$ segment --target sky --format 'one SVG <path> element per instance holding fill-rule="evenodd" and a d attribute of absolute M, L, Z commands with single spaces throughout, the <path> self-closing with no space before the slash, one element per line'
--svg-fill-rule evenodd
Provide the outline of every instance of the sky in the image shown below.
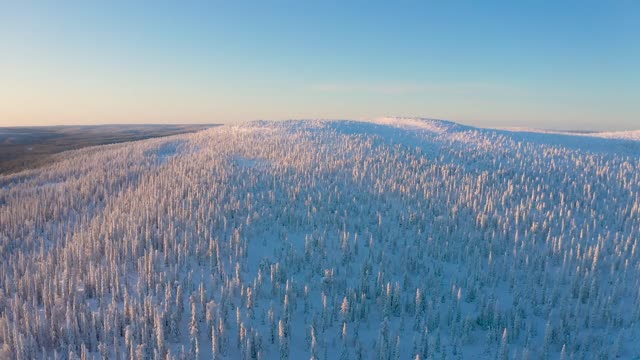
<path fill-rule="evenodd" d="M 402 1 L 101 1 L 0 1 L 0 126 L 121 123 L 234 123 L 258 119 L 292 119 L 307 118 L 362 119 L 384 116 L 410 116 L 447 119 L 477 126 L 523 126 L 554 129 L 603 130 L 640 129 L 640 2 L 636 1 Z"/>

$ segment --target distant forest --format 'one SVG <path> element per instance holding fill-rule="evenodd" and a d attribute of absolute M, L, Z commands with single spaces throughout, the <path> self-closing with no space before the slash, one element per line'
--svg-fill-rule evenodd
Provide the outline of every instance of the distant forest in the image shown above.
<path fill-rule="evenodd" d="M 52 162 L 51 155 L 69 150 L 98 145 L 117 143 L 197 131 L 216 125 L 98 125 L 96 126 L 57 126 L 35 127 L 0 127 L 0 174 L 13 173 L 24 169 L 37 167 Z"/>

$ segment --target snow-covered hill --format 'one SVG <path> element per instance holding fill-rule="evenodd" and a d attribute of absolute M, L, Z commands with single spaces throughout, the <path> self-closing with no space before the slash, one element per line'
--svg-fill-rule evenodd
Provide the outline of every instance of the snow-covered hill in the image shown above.
<path fill-rule="evenodd" d="M 635 130 L 631 131 L 627 131 L 605 132 L 601 132 L 592 134 L 592 136 L 605 138 L 616 139 L 631 140 L 636 141 L 640 141 L 640 130 Z"/>
<path fill-rule="evenodd" d="M 51 165 L 0 178 L 0 359 L 64 358 L 341 359 L 571 359 L 640 358 L 640 142 L 589 137 L 474 128 L 440 120 L 386 118 L 373 121 L 321 121 L 254 122 L 238 126 L 223 126 L 195 133 L 61 153 Z"/>
<path fill-rule="evenodd" d="M 513 127 L 503 128 L 503 130 L 514 132 L 527 132 L 531 133 L 554 134 L 564 135 L 571 136 L 577 136 L 597 138 L 615 139 L 624 140 L 636 141 L 640 141 L 640 130 L 621 131 L 601 132 L 576 132 L 562 131 L 544 130 L 531 128 Z"/>

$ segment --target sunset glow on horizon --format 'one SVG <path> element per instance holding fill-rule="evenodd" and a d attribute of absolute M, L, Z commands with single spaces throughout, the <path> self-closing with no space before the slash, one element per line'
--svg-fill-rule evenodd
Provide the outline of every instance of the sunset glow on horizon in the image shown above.
<path fill-rule="evenodd" d="M 617 130 L 640 128 L 640 42 L 640 4 L 626 1 L 512 2 L 507 1 L 394 3 L 360 2 L 241 2 L 104 2 L 7 2 L 0 4 L 0 126 L 124 123 L 232 123 L 257 119 L 329 118 L 358 119 L 390 115 L 441 118 L 479 126 L 523 126 L 554 129 Z"/>

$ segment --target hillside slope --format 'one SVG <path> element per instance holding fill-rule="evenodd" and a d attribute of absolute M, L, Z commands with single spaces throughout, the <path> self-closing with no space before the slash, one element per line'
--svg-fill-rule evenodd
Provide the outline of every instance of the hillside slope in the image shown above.
<path fill-rule="evenodd" d="M 0 358 L 30 359 L 42 356 L 128 358 L 327 359 L 469 359 L 606 358 L 640 358 L 640 259 L 637 248 L 640 237 L 640 147 L 634 142 L 553 134 L 534 134 L 472 128 L 438 120 L 387 118 L 369 122 L 320 120 L 252 123 L 217 127 L 196 133 L 64 152 L 52 165 L 0 178 Z"/>

